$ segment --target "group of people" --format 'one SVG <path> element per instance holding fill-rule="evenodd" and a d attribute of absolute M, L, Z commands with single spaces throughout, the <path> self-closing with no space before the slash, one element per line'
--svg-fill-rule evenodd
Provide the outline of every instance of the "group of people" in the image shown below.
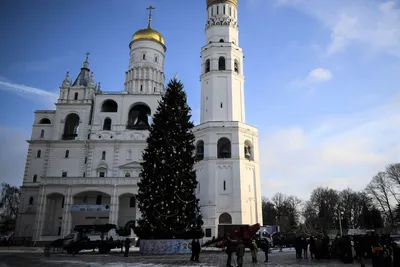
<path fill-rule="evenodd" d="M 361 266 L 364 267 L 366 258 L 370 258 L 372 262 L 373 267 L 385 267 L 400 266 L 400 247 L 389 237 L 381 237 L 377 235 L 370 234 L 368 235 L 362 235 L 350 237 L 351 236 L 346 236 L 342 237 L 338 236 L 333 243 L 339 258 L 345 263 L 353 263 L 354 259 L 358 260 Z M 353 250 L 354 248 L 355 255 L 353 255 Z"/>
<path fill-rule="evenodd" d="M 227 260 L 226 267 L 232 267 L 232 256 L 235 252 L 236 256 L 237 266 L 242 267 L 243 265 L 243 258 L 245 254 L 245 249 L 246 247 L 242 239 L 237 240 L 233 240 L 228 237 L 225 240 L 224 244 L 225 250 L 227 254 Z M 258 253 L 259 249 L 255 240 L 253 239 L 250 243 L 246 244 L 250 249 L 253 264 L 258 262 Z M 269 244 L 267 240 L 263 239 L 260 244 L 260 249 L 264 252 L 265 256 L 265 262 L 268 262 Z"/>
<path fill-rule="evenodd" d="M 329 237 L 325 235 L 316 237 L 312 236 L 309 237 L 300 235 L 296 237 L 294 247 L 295 245 L 296 258 L 301 259 L 303 258 L 308 259 L 308 252 L 309 250 L 311 259 L 315 258 L 318 260 L 322 258 L 330 258 L 329 245 Z"/>
<path fill-rule="evenodd" d="M 296 237 L 295 242 L 296 258 L 301 259 L 303 258 L 308 259 L 308 251 L 309 251 L 311 259 L 332 258 L 339 258 L 344 263 L 352 263 L 356 260 L 358 261 L 361 267 L 365 267 L 365 259 L 370 257 L 373 267 L 387 267 L 400 266 L 400 247 L 389 237 L 383 237 L 373 234 L 368 235 L 350 236 L 349 235 L 343 236 L 338 235 L 331 244 L 328 236 L 324 235 L 316 237 L 298 236 Z"/>

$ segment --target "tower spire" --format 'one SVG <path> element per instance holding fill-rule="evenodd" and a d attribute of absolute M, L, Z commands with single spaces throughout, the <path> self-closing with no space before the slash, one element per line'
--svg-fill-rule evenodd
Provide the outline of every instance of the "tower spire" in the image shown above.
<path fill-rule="evenodd" d="M 156 8 L 150 5 L 148 8 L 145 9 L 149 10 L 148 23 L 148 28 L 151 28 L 152 14 L 152 10 L 153 10 Z"/>

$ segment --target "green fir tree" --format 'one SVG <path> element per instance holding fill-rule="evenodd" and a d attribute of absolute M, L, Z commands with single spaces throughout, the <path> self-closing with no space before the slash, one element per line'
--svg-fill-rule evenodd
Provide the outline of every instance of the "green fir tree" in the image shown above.
<path fill-rule="evenodd" d="M 192 132 L 193 124 L 191 120 L 190 108 L 187 103 L 187 98 L 181 82 L 175 78 L 170 81 L 154 116 L 147 142 L 147 147 L 143 153 L 142 169 L 139 182 L 137 199 L 139 208 L 142 214 L 137 223 L 135 233 L 142 239 L 171 239 L 175 238 L 182 239 L 200 238 L 204 235 L 201 227 L 203 223 L 196 195 L 197 182 L 194 167 L 195 162 L 194 153 L 195 148 L 194 144 L 195 138 Z"/>

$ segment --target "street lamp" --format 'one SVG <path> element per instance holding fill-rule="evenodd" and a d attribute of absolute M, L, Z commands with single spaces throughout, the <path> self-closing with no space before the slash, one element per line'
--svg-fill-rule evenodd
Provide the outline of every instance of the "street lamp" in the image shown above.
<path fill-rule="evenodd" d="M 339 210 L 338 215 L 339 213 L 339 220 L 340 234 L 341 238 L 343 235 L 342 226 L 342 222 L 341 215 L 345 214 L 343 212 Z"/>

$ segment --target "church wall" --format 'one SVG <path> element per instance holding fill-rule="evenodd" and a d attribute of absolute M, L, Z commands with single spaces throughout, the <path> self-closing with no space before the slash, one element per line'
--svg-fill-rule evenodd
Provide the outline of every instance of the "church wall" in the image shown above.
<path fill-rule="evenodd" d="M 23 186 L 21 190 L 21 198 L 19 208 L 19 214 L 17 218 L 16 231 L 16 236 L 25 237 L 32 237 L 33 232 L 36 213 L 38 207 L 40 203 L 39 195 L 39 191 L 38 187 Z M 29 202 L 31 197 L 33 197 L 33 204 L 29 204 Z"/>
<path fill-rule="evenodd" d="M 44 175 L 45 175 L 45 171 L 44 166 L 47 156 L 46 144 L 44 143 L 33 143 L 29 145 L 27 163 L 25 171 L 25 175 L 24 180 L 27 182 L 33 182 L 34 175 L 37 175 L 36 179 L 37 179 L 36 183 L 40 183 L 40 177 Z M 38 154 L 40 150 L 40 157 L 38 157 Z"/>
<path fill-rule="evenodd" d="M 82 176 L 80 165 L 84 163 L 84 156 L 85 158 L 84 149 L 85 145 L 82 141 L 78 143 L 65 141 L 66 142 L 52 143 L 49 154 L 50 161 L 48 165 L 47 176 L 54 177 L 61 177 L 63 172 L 67 172 L 67 177 L 78 177 Z M 68 157 L 66 157 L 66 151 L 69 150 Z"/>
<path fill-rule="evenodd" d="M 236 94 L 232 94 L 232 104 L 231 108 L 232 112 L 232 117 L 234 118 L 238 118 L 239 121 L 244 122 L 245 122 L 244 104 L 243 83 L 243 79 L 235 78 L 233 78 L 233 82 L 232 86 L 234 91 L 239 92 Z"/>
<path fill-rule="evenodd" d="M 139 42 L 133 42 L 131 46 L 129 68 L 131 69 L 132 67 L 139 66 L 140 68 L 140 63 L 145 64 L 151 63 L 156 65 L 161 69 L 163 69 L 165 58 L 165 47 L 158 43 L 152 41 L 142 40 Z M 143 58 L 143 54 L 147 54 L 144 60 Z M 156 55 L 158 58 L 157 63 L 155 59 Z"/>
<path fill-rule="evenodd" d="M 118 224 L 120 226 L 124 226 L 130 221 L 134 221 L 137 219 L 136 216 L 136 211 L 137 207 L 136 202 L 134 207 L 130 207 L 130 198 L 134 195 L 123 195 L 119 197 L 119 205 Z"/>
<path fill-rule="evenodd" d="M 67 104 L 58 104 L 57 106 L 55 118 L 54 122 L 55 126 L 53 140 L 61 140 L 64 132 L 65 122 L 66 118 L 68 114 L 75 113 L 79 116 L 80 120 L 78 131 L 78 135 L 77 140 L 83 140 L 87 139 L 88 134 L 90 126 L 89 126 L 91 110 L 91 104 L 81 104 L 77 105 L 71 104 L 65 105 Z"/>
<path fill-rule="evenodd" d="M 63 213 L 63 203 L 62 196 L 58 195 L 56 198 L 56 196 L 52 196 L 52 198 L 47 198 L 47 204 L 46 208 L 47 212 L 46 222 L 46 226 L 44 229 L 43 235 L 49 235 L 54 236 L 58 235 L 58 231 L 61 226 Z"/>
<path fill-rule="evenodd" d="M 145 94 L 141 95 L 132 95 L 124 94 L 126 95 L 101 94 L 97 94 L 95 101 L 94 118 L 93 123 L 92 132 L 101 131 L 103 126 L 104 119 L 108 117 L 112 120 L 112 131 L 119 132 L 126 131 L 126 126 L 128 122 L 128 117 L 130 109 L 136 104 L 140 104 L 143 103 L 150 107 L 151 115 L 153 115 L 158 107 L 158 102 L 161 98 L 161 96 L 152 94 L 150 95 Z M 108 99 L 114 100 L 118 105 L 118 113 L 106 112 L 101 112 L 101 105 Z"/>

